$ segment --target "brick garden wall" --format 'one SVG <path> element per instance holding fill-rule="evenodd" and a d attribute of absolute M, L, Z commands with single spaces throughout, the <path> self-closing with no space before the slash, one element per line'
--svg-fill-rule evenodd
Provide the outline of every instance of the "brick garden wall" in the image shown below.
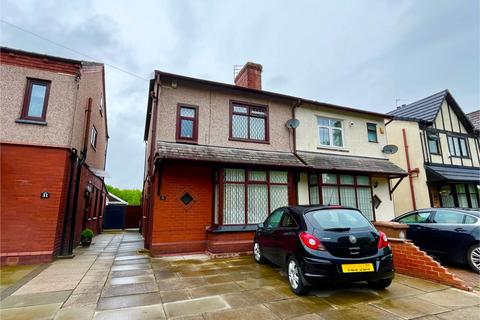
<path fill-rule="evenodd" d="M 0 144 L 1 166 L 1 213 L 0 217 L 1 227 L 0 242 L 1 264 L 18 264 L 45 262 L 51 260 L 55 250 L 55 243 L 61 223 L 57 223 L 64 213 L 66 198 L 67 179 L 69 170 L 69 153 L 68 149 L 7 144 Z M 50 199 L 41 199 L 40 194 L 45 191 L 50 192 Z"/>
<path fill-rule="evenodd" d="M 396 272 L 407 275 L 424 279 L 430 280 L 441 283 L 461 289 L 471 291 L 472 289 L 466 285 L 463 281 L 457 278 L 445 268 L 408 240 L 401 240 L 389 239 L 394 255 L 394 264 Z"/>

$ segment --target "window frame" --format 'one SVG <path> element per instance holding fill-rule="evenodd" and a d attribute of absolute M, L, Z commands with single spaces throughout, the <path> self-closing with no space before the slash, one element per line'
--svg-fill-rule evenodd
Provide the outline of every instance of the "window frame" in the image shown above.
<path fill-rule="evenodd" d="M 91 131 L 90 138 L 90 143 L 93 149 L 96 151 L 97 143 L 98 139 L 98 132 L 95 126 L 93 125 L 90 131 Z"/>
<path fill-rule="evenodd" d="M 252 103 L 250 102 L 244 102 L 236 100 L 230 100 L 229 105 L 229 141 L 237 141 L 254 143 L 258 143 L 269 144 L 269 110 L 268 105 Z M 233 137 L 233 115 L 240 115 L 247 116 L 248 120 L 247 129 L 247 134 L 248 138 L 243 138 Z M 252 117 L 265 119 L 265 140 L 259 140 L 250 138 L 250 120 Z M 265 116 L 252 115 L 250 110 L 253 108 L 261 108 L 265 110 Z M 247 114 L 238 113 L 234 112 L 234 106 L 239 106 L 247 108 Z"/>
<path fill-rule="evenodd" d="M 470 155 L 471 153 L 469 149 L 469 142 L 467 137 L 457 136 L 459 135 L 453 135 L 447 134 L 447 142 L 449 153 L 451 157 L 459 158 L 470 159 Z M 464 141 L 467 155 L 463 155 L 462 150 L 460 139 Z M 455 140 L 458 141 L 459 152 L 460 152 L 458 155 L 456 151 Z M 451 144 L 450 142 L 450 138 L 452 142 Z M 452 146 L 453 148 L 453 154 L 452 151 Z"/>
<path fill-rule="evenodd" d="M 218 169 L 218 180 L 214 176 L 214 183 L 218 185 L 219 191 L 218 198 L 218 221 L 213 225 L 222 226 L 235 226 L 258 225 L 258 223 L 248 223 L 248 214 L 249 212 L 248 207 L 249 203 L 248 194 L 248 185 L 267 185 L 267 215 L 264 221 L 274 212 L 282 208 L 283 207 L 276 208 L 272 213 L 271 202 L 271 186 L 285 186 L 288 192 L 287 199 L 287 205 L 292 204 L 291 193 L 292 183 L 291 172 L 287 170 L 276 169 L 258 168 L 234 167 L 223 167 Z M 225 187 L 228 184 L 244 185 L 244 196 L 245 200 L 244 205 L 244 218 L 243 223 L 225 223 L 225 211 L 224 207 Z M 244 171 L 244 181 L 225 181 L 225 169 L 240 169 Z M 273 182 L 271 180 L 271 173 L 276 171 L 287 172 L 287 183 Z M 249 180 L 249 173 L 252 171 L 262 171 L 266 172 L 266 180 L 262 181 L 254 180 Z M 213 221 L 216 220 L 214 215 Z"/>
<path fill-rule="evenodd" d="M 374 143 L 378 143 L 378 135 L 377 124 L 375 123 L 368 122 L 366 123 L 367 129 L 367 138 L 368 142 Z M 375 134 L 375 139 L 374 141 L 370 140 L 370 136 L 369 134 L 370 132 L 374 132 Z M 369 128 L 369 125 L 374 126 L 374 130 L 373 130 Z M 343 133 L 342 131 L 342 135 L 343 137 Z"/>
<path fill-rule="evenodd" d="M 179 142 L 198 143 L 198 133 L 199 113 L 199 108 L 197 105 L 193 105 L 181 103 L 177 104 L 176 127 L 176 141 Z M 181 137 L 181 120 L 188 120 L 193 121 L 193 130 L 191 138 L 187 137 Z M 190 117 L 181 116 L 181 108 L 193 109 L 195 110 L 195 114 L 194 118 Z"/>
<path fill-rule="evenodd" d="M 34 78 L 27 77 L 27 82 L 23 102 L 20 118 L 22 120 L 36 121 L 41 122 L 45 122 L 49 99 L 51 83 L 51 80 L 46 80 Z M 31 99 L 32 89 L 35 84 L 44 86 L 46 87 L 44 100 L 43 103 L 43 108 L 41 117 L 33 117 L 28 115 Z"/>
<path fill-rule="evenodd" d="M 321 115 L 316 115 L 317 131 L 317 143 L 320 148 L 327 148 L 344 149 L 346 148 L 345 143 L 344 119 L 331 118 Z M 329 145 L 321 144 L 320 141 L 320 134 L 319 129 L 321 128 L 327 128 L 329 133 L 329 140 L 330 144 Z M 342 142 L 342 146 L 337 146 L 333 145 L 333 129 L 342 131 L 341 132 Z M 340 128 L 336 127 L 332 127 L 330 126 L 330 122 L 331 120 L 336 121 L 340 121 L 341 125 L 341 127 Z M 319 117 L 320 118 L 330 121 L 328 126 L 318 124 Z"/>
<path fill-rule="evenodd" d="M 441 155 L 442 151 L 441 145 L 440 136 L 438 132 L 430 132 L 426 131 L 426 140 L 428 150 L 430 154 L 435 155 Z M 430 147 L 430 141 L 435 141 L 436 143 L 437 152 L 433 152 Z M 428 139 L 430 135 L 433 135 L 437 137 L 437 139 L 435 140 Z M 448 145 L 448 140 L 447 143 Z"/>
<path fill-rule="evenodd" d="M 372 179 L 371 175 L 367 173 L 363 174 L 347 172 L 342 172 L 323 171 L 319 172 L 314 172 L 310 173 L 307 177 L 308 186 L 309 200 L 310 205 L 312 205 L 311 200 L 310 187 L 316 187 L 318 195 L 319 205 L 323 204 L 323 198 L 322 187 L 324 186 L 337 188 L 337 194 L 339 205 L 342 205 L 341 196 L 341 187 L 350 187 L 354 189 L 355 195 L 355 208 L 359 210 L 359 202 L 357 190 L 362 188 L 366 189 L 370 189 L 371 198 L 372 214 L 373 221 L 376 221 L 376 215 L 374 203 L 373 198 L 374 197 L 373 190 Z M 324 183 L 322 179 L 322 174 L 336 174 L 336 183 Z M 340 177 L 342 175 L 353 176 L 354 179 L 352 184 L 342 183 Z M 358 184 L 358 176 L 363 176 L 368 177 L 369 185 Z M 310 183 L 310 175 L 316 175 L 316 184 Z"/>

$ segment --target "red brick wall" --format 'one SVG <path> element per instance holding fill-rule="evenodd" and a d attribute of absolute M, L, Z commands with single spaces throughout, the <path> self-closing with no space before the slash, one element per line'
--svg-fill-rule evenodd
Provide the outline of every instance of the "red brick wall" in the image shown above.
<path fill-rule="evenodd" d="M 393 252 L 395 270 L 399 273 L 434 281 L 465 290 L 472 290 L 463 281 L 457 278 L 427 254 L 412 243 L 408 241 L 389 239 Z"/>
<path fill-rule="evenodd" d="M 230 233 L 208 233 L 207 248 L 208 252 L 213 253 L 230 253 L 249 252 L 253 250 L 253 240 L 255 232 L 237 232 L 233 233 L 229 232 Z"/>
<path fill-rule="evenodd" d="M 32 68 L 50 71 L 62 73 L 66 73 L 74 75 L 79 72 L 80 68 L 80 64 L 71 63 L 52 58 L 39 57 L 39 55 L 30 55 L 27 53 L 22 53 L 16 52 L 16 53 L 1 51 L 0 54 L 0 61 L 4 64 L 16 65 L 17 66 Z"/>
<path fill-rule="evenodd" d="M 162 170 L 162 178 L 160 195 L 157 194 L 157 182 L 152 183 L 153 221 L 151 254 L 155 255 L 168 253 L 191 252 L 205 251 L 206 245 L 206 228 L 212 224 L 212 203 L 213 199 L 212 168 L 204 165 L 165 164 Z M 187 191 L 194 199 L 192 203 L 186 206 L 181 202 L 180 198 Z M 159 199 L 161 195 L 165 200 Z"/>
<path fill-rule="evenodd" d="M 0 218 L 1 226 L 0 242 L 1 260 L 2 264 L 6 263 L 9 256 L 9 262 L 28 263 L 42 262 L 51 258 L 55 250 L 55 240 L 59 233 L 59 217 L 63 217 L 66 195 L 69 166 L 69 153 L 67 149 L 57 148 L 0 144 L 1 166 L 1 214 Z M 50 199 L 41 199 L 40 194 L 45 191 L 50 193 Z"/>
<path fill-rule="evenodd" d="M 262 82 L 261 80 L 262 66 L 258 64 L 247 62 L 235 78 L 235 85 L 239 86 L 244 87 L 260 90 L 262 89 Z"/>

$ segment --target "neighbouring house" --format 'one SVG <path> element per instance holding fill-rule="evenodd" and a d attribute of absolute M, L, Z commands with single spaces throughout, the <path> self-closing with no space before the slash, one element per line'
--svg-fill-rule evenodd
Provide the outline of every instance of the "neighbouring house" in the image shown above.
<path fill-rule="evenodd" d="M 449 91 L 445 90 L 428 97 L 400 107 L 388 113 L 393 117 L 393 121 L 387 123 L 387 134 L 390 142 L 395 144 L 399 147 L 399 151 L 391 157 L 391 161 L 408 171 L 409 177 L 400 183 L 394 195 L 395 210 L 397 215 L 412 210 L 430 207 L 456 207 L 479 208 L 480 155 L 479 132 L 464 113 Z"/>
<path fill-rule="evenodd" d="M 263 221 L 272 210 L 288 205 L 314 203 L 344 204 L 360 208 L 369 219 L 388 219 L 394 217 L 389 191 L 389 179 L 401 179 L 407 173 L 390 162 L 380 151 L 386 142 L 383 123 L 385 115 L 317 102 L 262 90 L 261 84 L 262 66 L 248 62 L 236 76 L 234 85 L 193 78 L 155 70 L 154 77 L 150 82 L 144 137 L 146 144 L 142 229 L 146 246 L 153 256 L 162 254 L 186 252 L 209 252 L 215 254 L 250 251 L 257 224 Z M 326 134 L 333 143 L 326 146 Z M 297 120 L 293 120 L 298 115 L 300 125 L 295 129 Z"/>
<path fill-rule="evenodd" d="M 473 125 L 476 130 L 480 130 L 480 110 L 478 110 L 467 114 L 466 115 L 470 121 Z"/>
<path fill-rule="evenodd" d="M 101 232 L 106 191 L 103 179 L 104 175 L 108 138 L 105 94 L 104 65 L 99 63 L 76 60 L 0 47 L 1 128 L 1 233 L 0 240 L 1 264 L 34 263 L 49 261 L 58 255 L 68 256 L 79 241 L 82 229 L 89 227 L 96 233 Z"/>

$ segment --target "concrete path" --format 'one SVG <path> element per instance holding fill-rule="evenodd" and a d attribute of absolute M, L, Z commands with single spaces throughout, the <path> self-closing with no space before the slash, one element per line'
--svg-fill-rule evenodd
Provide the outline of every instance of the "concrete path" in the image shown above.
<path fill-rule="evenodd" d="M 181 256 L 155 259 L 139 254 L 137 250 L 142 248 L 143 242 L 139 234 L 131 232 L 119 234 L 103 234 L 94 238 L 94 244 L 89 248 L 78 248 L 74 259 L 56 261 L 1 302 L 0 319 L 129 319 L 265 319 L 426 319 L 477 319 L 480 312 L 480 296 L 419 279 L 398 275 L 391 287 L 386 290 L 372 291 L 364 283 L 338 287 L 325 287 L 312 290 L 309 296 L 298 297 L 289 290 L 285 274 L 273 266 L 255 264 L 252 257 L 210 260 L 204 255 Z"/>

